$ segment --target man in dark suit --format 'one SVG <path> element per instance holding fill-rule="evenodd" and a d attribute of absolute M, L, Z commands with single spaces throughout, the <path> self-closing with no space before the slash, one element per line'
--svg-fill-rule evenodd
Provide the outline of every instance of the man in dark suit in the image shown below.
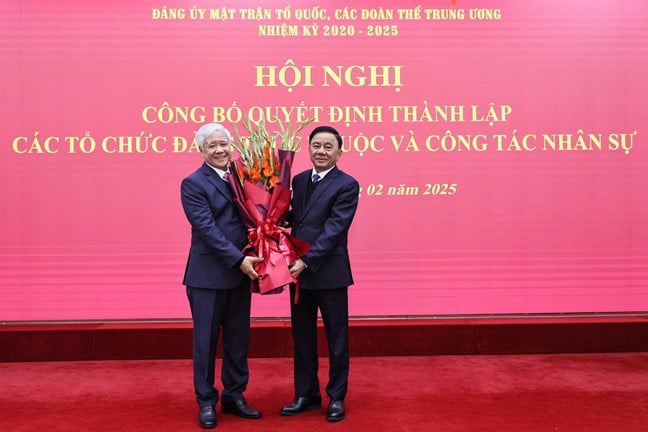
<path fill-rule="evenodd" d="M 207 429 L 215 427 L 217 422 L 215 408 L 219 395 L 214 386 L 216 349 L 219 333 L 222 329 L 223 355 L 221 373 L 223 388 L 221 396 L 221 411 L 245 418 L 261 418 L 261 413 L 248 405 L 243 395 L 247 386 L 249 375 L 247 359 L 250 329 L 250 311 L 251 303 L 250 280 L 258 277 L 253 265 L 262 259 L 244 255 L 241 251 L 247 242 L 247 231 L 232 200 L 231 190 L 225 180 L 232 154 L 231 135 L 221 124 L 205 124 L 197 131 L 195 139 L 204 161 L 202 166 L 181 182 L 181 199 L 184 211 L 191 225 L 191 245 L 184 278 L 193 321 L 193 369 L 195 394 L 199 407 L 199 425 Z"/>
<path fill-rule="evenodd" d="M 359 195 L 359 184 L 354 178 L 338 169 L 336 165 L 342 155 L 342 138 L 336 130 L 329 126 L 321 126 L 314 129 L 309 136 L 309 152 L 313 168 L 295 176 L 293 182 L 292 219 L 292 235 L 311 243 L 311 249 L 306 255 L 292 263 L 290 267 L 292 276 L 299 279 L 299 292 L 294 285 L 291 289 L 291 319 L 294 348 L 294 375 L 295 399 L 281 409 L 280 415 L 295 415 L 308 410 L 321 408 L 321 397 L 318 378 L 317 321 L 318 307 L 322 317 L 328 345 L 330 369 L 326 392 L 330 399 L 326 417 L 330 421 L 339 421 L 345 417 L 344 399 L 347 392 L 349 368 L 348 319 L 348 288 L 353 282 L 347 245 L 349 230 L 357 208 Z M 299 302 L 294 301 L 297 293 Z"/>

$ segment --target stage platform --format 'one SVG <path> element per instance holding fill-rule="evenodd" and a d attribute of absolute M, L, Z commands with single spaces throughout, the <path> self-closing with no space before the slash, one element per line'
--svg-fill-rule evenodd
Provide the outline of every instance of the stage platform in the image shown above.
<path fill-rule="evenodd" d="M 350 325 L 351 356 L 447 355 L 468 354 L 510 354 L 639 352 L 648 351 L 648 314 L 494 316 L 442 317 L 393 317 L 352 319 Z M 192 323 L 187 320 L 173 321 L 65 322 L 3 322 L 0 326 L 0 362 L 40 361 L 159 359 L 176 359 L 191 358 Z M 252 319 L 250 357 L 289 357 L 293 355 L 289 319 Z M 319 342 L 321 354 L 326 355 L 325 339 L 321 325 Z"/>

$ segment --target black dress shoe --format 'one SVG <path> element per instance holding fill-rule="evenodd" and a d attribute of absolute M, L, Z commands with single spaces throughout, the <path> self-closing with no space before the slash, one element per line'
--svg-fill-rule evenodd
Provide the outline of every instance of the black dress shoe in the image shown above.
<path fill-rule="evenodd" d="M 321 408 L 321 396 L 313 396 L 309 397 L 301 396 L 292 401 L 291 403 L 281 408 L 280 413 L 281 415 L 288 416 L 299 414 L 306 411 L 311 410 L 317 409 Z"/>
<path fill-rule="evenodd" d="M 199 413 L 198 422 L 201 427 L 205 429 L 210 429 L 215 428 L 217 423 L 216 414 L 215 410 L 213 406 L 209 406 L 205 407 L 201 407 Z"/>
<path fill-rule="evenodd" d="M 331 422 L 339 421 L 345 419 L 345 407 L 343 401 L 335 401 L 331 400 L 328 407 L 327 414 L 327 420 Z"/>
<path fill-rule="evenodd" d="M 224 413 L 233 414 L 237 416 L 242 418 L 253 419 L 257 419 L 262 417 L 261 412 L 249 406 L 245 400 L 246 399 L 242 399 L 234 402 L 221 402 L 221 411 Z"/>

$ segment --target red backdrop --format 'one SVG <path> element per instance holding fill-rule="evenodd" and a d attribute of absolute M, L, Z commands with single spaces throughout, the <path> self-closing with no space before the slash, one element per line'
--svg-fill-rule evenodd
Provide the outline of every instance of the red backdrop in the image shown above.
<path fill-rule="evenodd" d="M 381 2 L 235 1 L 112 1 L 105 4 L 83 1 L 5 0 L 0 6 L 0 63 L 1 89 L 0 168 L 2 225 L 0 231 L 0 320 L 185 318 L 189 316 L 182 280 L 190 232 L 179 202 L 179 182 L 202 162 L 192 145 L 193 134 L 203 122 L 239 123 L 240 115 L 265 113 L 291 122 L 316 115 L 316 124 L 333 124 L 345 136 L 345 153 L 339 166 L 359 179 L 363 191 L 351 235 L 351 251 L 356 284 L 350 291 L 353 316 L 648 311 L 647 162 L 648 5 L 642 0 L 618 2 L 442 0 L 423 2 L 385 0 Z M 289 311 L 287 294 L 253 297 L 254 316 L 287 316 Z M 309 167 L 306 153 L 298 153 L 296 171 Z"/>

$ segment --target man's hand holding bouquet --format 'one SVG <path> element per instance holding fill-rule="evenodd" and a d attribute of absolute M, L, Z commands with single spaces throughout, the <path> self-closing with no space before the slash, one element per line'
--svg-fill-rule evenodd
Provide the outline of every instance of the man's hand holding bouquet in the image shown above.
<path fill-rule="evenodd" d="M 248 243 L 243 252 L 258 256 L 264 260 L 254 265 L 260 279 L 252 281 L 252 292 L 263 294 L 280 293 L 294 281 L 287 266 L 298 258 L 306 254 L 310 248 L 309 244 L 290 235 L 288 230 L 283 226 L 289 210 L 291 195 L 290 189 L 291 169 L 295 153 L 299 149 L 300 138 L 296 135 L 314 119 L 305 120 L 293 132 L 291 123 L 285 126 L 277 119 L 280 130 L 270 134 L 266 128 L 265 121 L 254 122 L 246 118 L 243 124 L 249 136 L 242 137 L 235 126 L 235 138 L 233 146 L 237 150 L 239 157 L 232 162 L 228 182 L 233 191 L 234 199 L 243 220 L 248 230 Z"/>

